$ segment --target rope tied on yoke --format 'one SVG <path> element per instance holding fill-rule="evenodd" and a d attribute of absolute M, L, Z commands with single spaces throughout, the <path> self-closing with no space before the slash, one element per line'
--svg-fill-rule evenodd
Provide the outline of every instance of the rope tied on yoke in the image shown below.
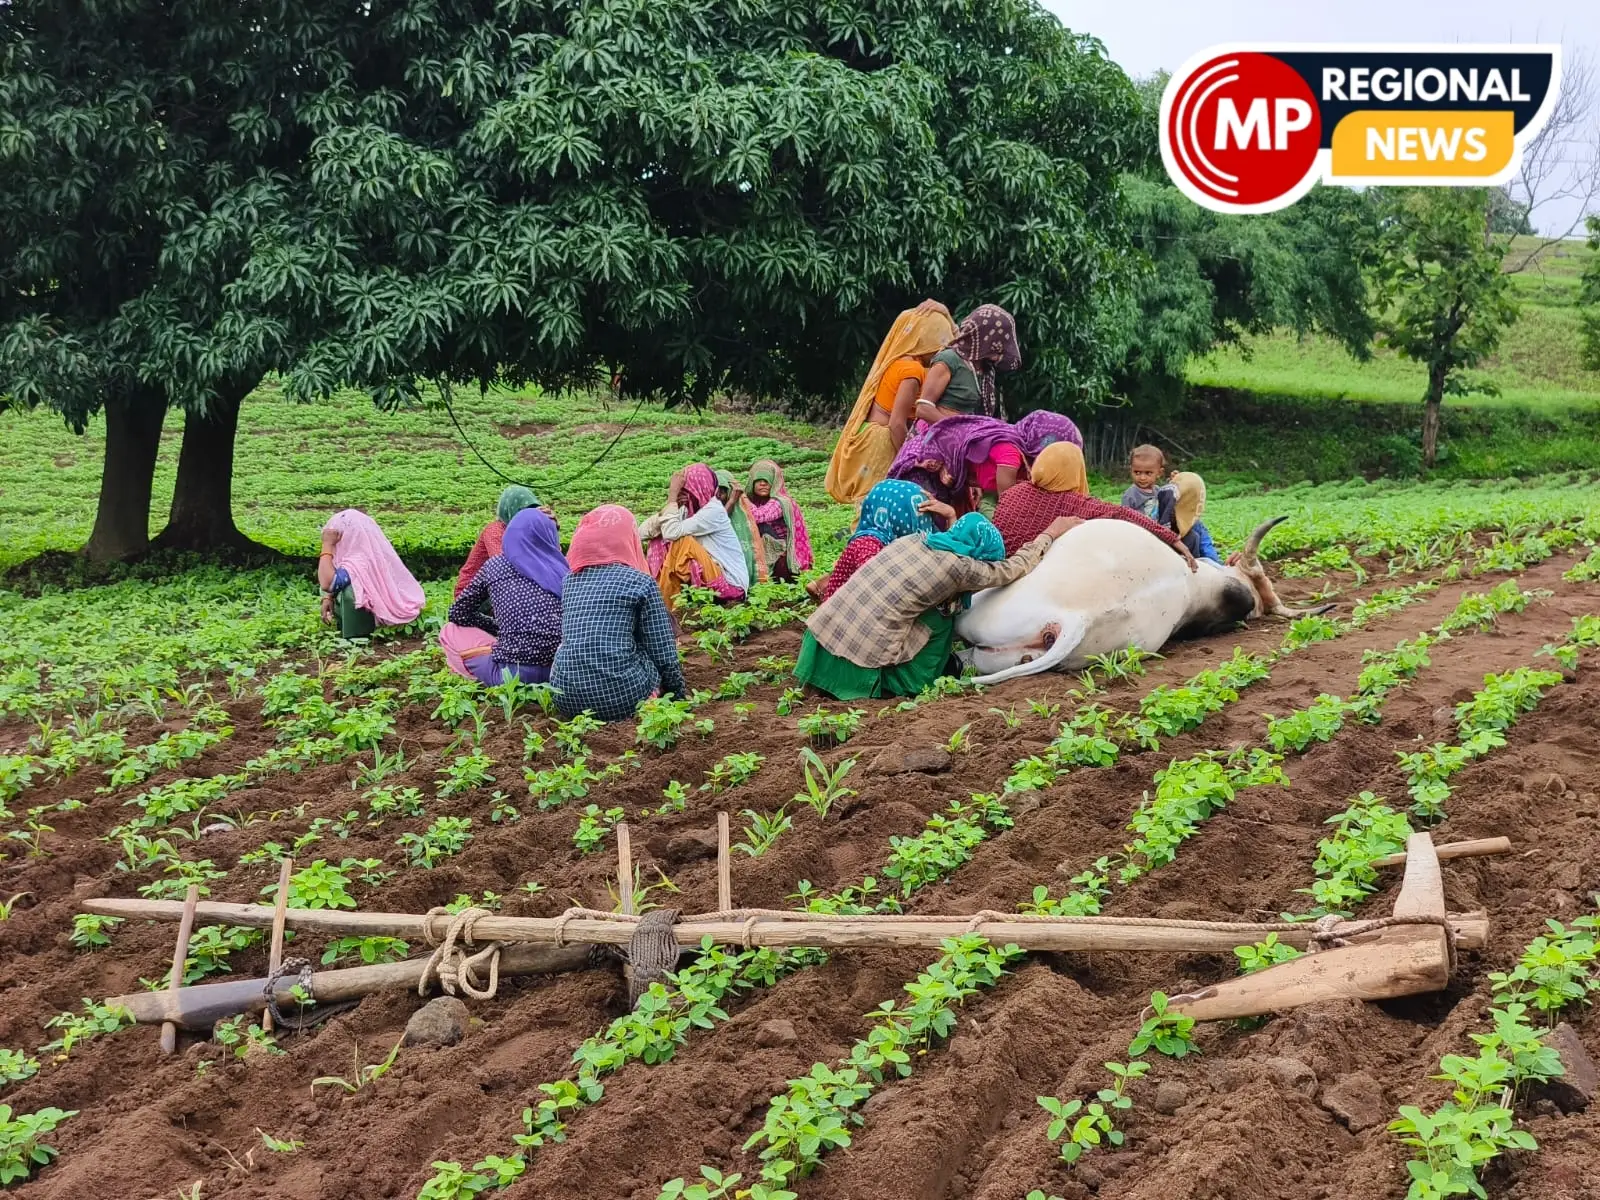
<path fill-rule="evenodd" d="M 655 909 L 639 917 L 627 946 L 624 962 L 624 973 L 629 983 L 629 1005 L 630 1011 L 650 986 L 675 969 L 680 955 L 680 949 L 674 930 L 679 914 L 676 909 Z"/>
<path fill-rule="evenodd" d="M 301 988 L 307 999 L 307 1003 L 314 1003 L 312 992 L 313 975 L 311 962 L 308 958 L 295 957 L 282 960 L 277 968 L 267 975 L 263 988 L 266 1011 L 270 1014 L 275 1024 L 284 1029 L 296 1030 L 304 1028 L 309 1023 L 301 1016 L 293 1020 L 286 1018 L 279 1008 L 275 994 L 280 981 L 291 976 L 296 976 L 296 985 Z"/>
<path fill-rule="evenodd" d="M 1453 973 L 1457 963 L 1456 931 L 1446 916 L 1423 914 L 1407 916 L 1392 916 L 1354 921 L 1332 914 L 1321 917 L 1313 923 L 1308 952 L 1312 954 L 1347 946 L 1351 938 L 1385 929 L 1410 925 L 1432 925 L 1442 929 L 1445 935 L 1449 968 Z"/>
<path fill-rule="evenodd" d="M 444 994 L 455 996 L 458 989 L 468 997 L 479 1000 L 493 999 L 497 991 L 501 942 L 492 942 L 471 956 L 462 947 L 475 945 L 474 929 L 478 919 L 491 915 L 488 910 L 478 907 L 468 907 L 452 915 L 445 906 L 430 908 L 423 928 L 425 941 L 433 950 L 421 973 L 418 983 L 418 996 L 426 995 L 430 982 L 436 978 Z M 450 917 L 442 938 L 434 937 L 434 917 Z M 486 983 L 477 973 L 487 965 Z"/>

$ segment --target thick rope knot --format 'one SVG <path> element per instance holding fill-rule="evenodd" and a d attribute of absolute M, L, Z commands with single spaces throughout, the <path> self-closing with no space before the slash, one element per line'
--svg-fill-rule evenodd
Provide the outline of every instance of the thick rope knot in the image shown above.
<path fill-rule="evenodd" d="M 1346 933 L 1350 927 L 1340 915 L 1330 914 L 1319 918 L 1312 924 L 1308 949 L 1308 953 L 1316 953 L 1349 945 Z"/>
<path fill-rule="evenodd" d="M 468 997 L 479 1000 L 492 999 L 497 991 L 501 942 L 492 942 L 470 957 L 458 943 L 471 947 L 474 943 L 473 931 L 478 920 L 491 914 L 484 908 L 470 907 L 451 915 L 444 906 L 430 909 L 424 924 L 424 939 L 434 950 L 423 969 L 418 984 L 418 995 L 426 995 L 429 983 L 436 978 L 444 994 L 455 996 L 458 989 Z M 450 916 L 442 938 L 435 938 L 433 931 L 434 917 Z M 487 982 L 481 979 L 477 971 L 487 965 Z"/>
<path fill-rule="evenodd" d="M 280 981 L 291 976 L 297 976 L 296 985 L 300 987 L 305 995 L 307 1004 L 315 1002 L 312 992 L 313 973 L 310 959 L 296 957 L 283 960 L 277 969 L 268 974 L 263 989 L 267 1009 L 277 1026 L 287 1029 L 297 1029 L 305 1027 L 297 1020 L 293 1022 L 284 1017 L 278 1006 L 275 994 Z"/>
<path fill-rule="evenodd" d="M 639 918 L 627 947 L 625 972 L 629 985 L 629 1008 L 633 1008 L 651 985 L 676 968 L 680 952 L 674 928 L 679 914 L 676 909 L 655 909 Z"/>

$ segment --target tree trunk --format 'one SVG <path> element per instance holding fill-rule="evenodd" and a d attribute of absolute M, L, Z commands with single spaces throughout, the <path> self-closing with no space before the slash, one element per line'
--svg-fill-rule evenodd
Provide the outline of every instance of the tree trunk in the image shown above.
<path fill-rule="evenodd" d="M 1442 415 L 1441 411 L 1446 372 L 1442 366 L 1430 367 L 1428 391 L 1426 395 L 1422 426 L 1422 454 L 1424 469 L 1431 469 L 1435 464 Z"/>
<path fill-rule="evenodd" d="M 149 546 L 149 522 L 154 471 L 166 409 L 165 394 L 159 390 L 140 386 L 106 401 L 106 440 L 103 472 L 95 525 L 81 553 L 94 562 L 125 560 L 143 553 Z"/>
<path fill-rule="evenodd" d="M 214 554 L 219 552 L 272 553 L 237 530 L 231 510 L 235 440 L 241 403 L 252 387 L 238 385 L 220 394 L 204 415 L 190 413 L 186 416 L 175 487 L 167 524 L 151 545 L 155 548 Z"/>

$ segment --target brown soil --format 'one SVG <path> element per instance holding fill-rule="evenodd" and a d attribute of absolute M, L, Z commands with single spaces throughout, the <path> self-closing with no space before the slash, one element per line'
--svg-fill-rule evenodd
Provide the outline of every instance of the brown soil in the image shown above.
<path fill-rule="evenodd" d="M 1507 747 L 1459 774 L 1440 840 L 1509 834 L 1515 853 L 1444 866 L 1451 907 L 1488 909 L 1493 923 L 1490 949 L 1464 958 L 1449 991 L 1401 1002 L 1318 1004 L 1250 1028 L 1202 1026 L 1199 1057 L 1159 1061 L 1134 1091 L 1128 1145 L 1067 1170 L 1053 1157 L 1035 1095 L 1087 1096 L 1103 1082 L 1102 1062 L 1122 1059 L 1148 993 L 1216 982 L 1234 973 L 1230 956 L 1035 956 L 963 1011 L 955 1040 L 917 1060 L 912 1078 L 879 1089 L 849 1149 L 831 1154 L 800 1195 L 838 1200 L 926 1197 L 1017 1200 L 1034 1187 L 1067 1198 L 1397 1198 L 1405 1192 L 1402 1149 L 1380 1124 L 1353 1134 L 1319 1102 L 1346 1074 L 1366 1072 L 1383 1088 L 1385 1121 L 1404 1103 L 1438 1104 L 1443 1086 L 1428 1079 L 1442 1054 L 1471 1050 L 1468 1034 L 1485 1028 L 1489 971 L 1504 970 L 1546 917 L 1579 916 L 1599 881 L 1599 675 L 1591 664 L 1512 730 Z M 49 1105 L 81 1111 L 49 1138 L 62 1158 L 15 1192 L 22 1197 L 151 1200 L 202 1179 L 205 1198 L 413 1197 L 436 1161 L 506 1153 L 538 1083 L 563 1077 L 577 1043 L 621 1012 L 626 991 L 614 970 L 504 983 L 457 1048 L 403 1050 L 391 1074 L 353 1097 L 310 1081 L 382 1059 L 419 1002 L 413 994 L 375 995 L 311 1033 L 283 1037 L 287 1055 L 195 1067 L 216 1048 L 186 1035 L 175 1060 L 161 1061 L 151 1027 L 91 1042 L 0 1097 L 20 1113 Z M 566 1143 L 539 1149 L 507 1200 L 653 1200 L 663 1182 L 704 1162 L 754 1176 L 757 1164 L 740 1149 L 786 1080 L 843 1054 L 867 1029 L 863 1016 L 926 965 L 929 954 L 847 952 L 731 1003 L 728 1022 L 694 1034 L 673 1062 L 609 1076 L 603 1102 L 573 1118 Z M 1381 726 L 1359 726 L 1287 763 L 1292 789 L 1253 789 L 1208 822 L 1172 863 L 1113 895 L 1110 914 L 1256 920 L 1296 905 L 1326 819 L 1362 789 L 1406 800 L 1393 752 L 1450 735 L 1447 706 L 1560 636 L 1600 593 L 1561 582 L 1562 556 L 1524 576 L 1555 595 L 1436 650 L 1432 668 L 1391 698 Z M 802 878 L 829 890 L 881 869 L 890 835 L 914 833 L 951 800 L 998 789 L 1013 762 L 1044 747 L 1054 731 L 1024 701 L 1063 694 L 1075 680 L 1049 676 L 895 713 L 876 703 L 853 742 L 826 757 L 858 756 L 856 799 L 820 822 L 809 809 L 763 858 L 733 857 L 735 903 L 780 906 Z M 1352 687 L 1362 654 L 1429 627 L 1485 581 L 1453 586 L 1364 630 L 1302 651 L 1198 731 L 1104 771 L 1079 771 L 1048 792 L 1015 798 L 1016 828 L 983 844 L 969 864 L 910 904 L 918 912 L 1011 909 L 1040 883 L 1054 887 L 1124 841 L 1123 824 L 1168 758 L 1260 740 L 1261 718 Z M 117 849 L 96 839 L 127 813 L 86 775 L 29 792 L 28 805 L 80 796 L 84 809 L 55 817 L 48 858 L 0 863 L 0 895 L 34 894 L 0 929 L 0 1046 L 37 1047 L 47 1017 L 166 973 L 174 927 L 128 922 L 109 949 L 86 955 L 67 943 L 79 897 L 132 894 L 152 876 L 116 870 Z M 715 906 L 714 865 L 673 839 L 713 828 L 716 810 L 775 809 L 801 786 L 794 721 L 772 713 L 781 687 L 764 684 L 745 697 L 757 710 L 741 723 L 728 700 L 710 705 L 716 735 L 655 756 L 587 799 L 628 810 L 637 857 L 671 877 L 686 911 Z M 552 916 L 572 901 L 609 908 L 610 849 L 583 857 L 572 847 L 573 807 L 539 813 L 520 783 L 521 730 L 490 735 L 498 782 L 525 811 L 520 823 L 491 825 L 487 789 L 429 809 L 473 816 L 475 839 L 434 871 L 403 870 L 380 889 L 356 888 L 363 909 L 421 911 L 465 891 L 502 893 L 505 912 Z M 251 901 L 275 874 L 269 866 L 236 867 L 238 855 L 358 806 L 348 762 L 271 778 L 229 800 L 228 812 L 278 814 L 180 848 L 230 870 L 215 898 Z M 1525 1200 L 1600 1197 L 1590 1166 L 1600 1116 L 1525 1114 L 1542 1150 L 1515 1157 L 1489 1178 L 1490 1195 Z M 640 818 L 672 778 L 696 785 L 721 755 L 748 748 L 768 757 L 757 779 L 723 798 L 695 792 L 685 814 Z M 1112 703 L 1190 675 L 1241 645 L 1257 651 L 1277 644 L 1282 628 L 1267 622 L 1231 638 L 1178 646 L 1136 688 L 1114 688 Z M 883 777 L 867 770 L 879 747 L 940 743 L 969 722 L 974 745 L 945 775 Z M 233 705 L 237 734 L 188 767 L 190 775 L 230 770 L 272 743 L 253 701 Z M 415 763 L 402 780 L 429 795 L 448 734 L 421 711 L 405 711 L 398 731 Z M 300 858 L 399 857 L 393 839 L 427 821 L 393 821 L 323 841 Z M 763 634 L 738 647 L 736 668 L 798 648 L 794 628 Z M 1313 1096 L 1283 1087 L 1268 1063 L 1289 1057 L 1316 1075 Z M 629 724 L 592 735 L 594 755 L 608 760 L 632 744 Z M 795 1043 L 762 1048 L 756 1032 L 775 1017 L 794 1023 Z M 691 683 L 710 687 L 732 668 L 691 653 Z M 1169 1081 L 1188 1089 L 1174 1116 L 1155 1112 L 1154 1092 Z M 256 1130 L 306 1143 L 294 1156 L 264 1152 Z M 236 975 L 261 975 L 265 950 L 236 955 Z M 1589 1050 L 1600 1056 L 1600 1023 L 1578 1023 Z M 1024 722 L 1013 731 L 990 709 L 1014 706 Z M 1368 910 L 1388 911 L 1398 879 Z M 534 878 L 548 887 L 532 898 L 516 889 Z"/>

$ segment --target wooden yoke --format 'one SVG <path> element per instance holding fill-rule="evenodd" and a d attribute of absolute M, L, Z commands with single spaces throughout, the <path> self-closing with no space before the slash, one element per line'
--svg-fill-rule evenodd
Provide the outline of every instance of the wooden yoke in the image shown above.
<path fill-rule="evenodd" d="M 1332 999 L 1380 1000 L 1441 990 L 1448 986 L 1451 968 L 1449 944 L 1445 926 L 1430 921 L 1446 919 L 1446 912 L 1439 860 L 1429 833 L 1417 833 L 1408 838 L 1402 889 L 1394 905 L 1393 918 L 1421 918 L 1418 923 L 1396 924 L 1351 936 L 1349 944 L 1308 954 L 1252 974 L 1170 1000 L 1169 1009 L 1200 1021 L 1248 1017 Z"/>

